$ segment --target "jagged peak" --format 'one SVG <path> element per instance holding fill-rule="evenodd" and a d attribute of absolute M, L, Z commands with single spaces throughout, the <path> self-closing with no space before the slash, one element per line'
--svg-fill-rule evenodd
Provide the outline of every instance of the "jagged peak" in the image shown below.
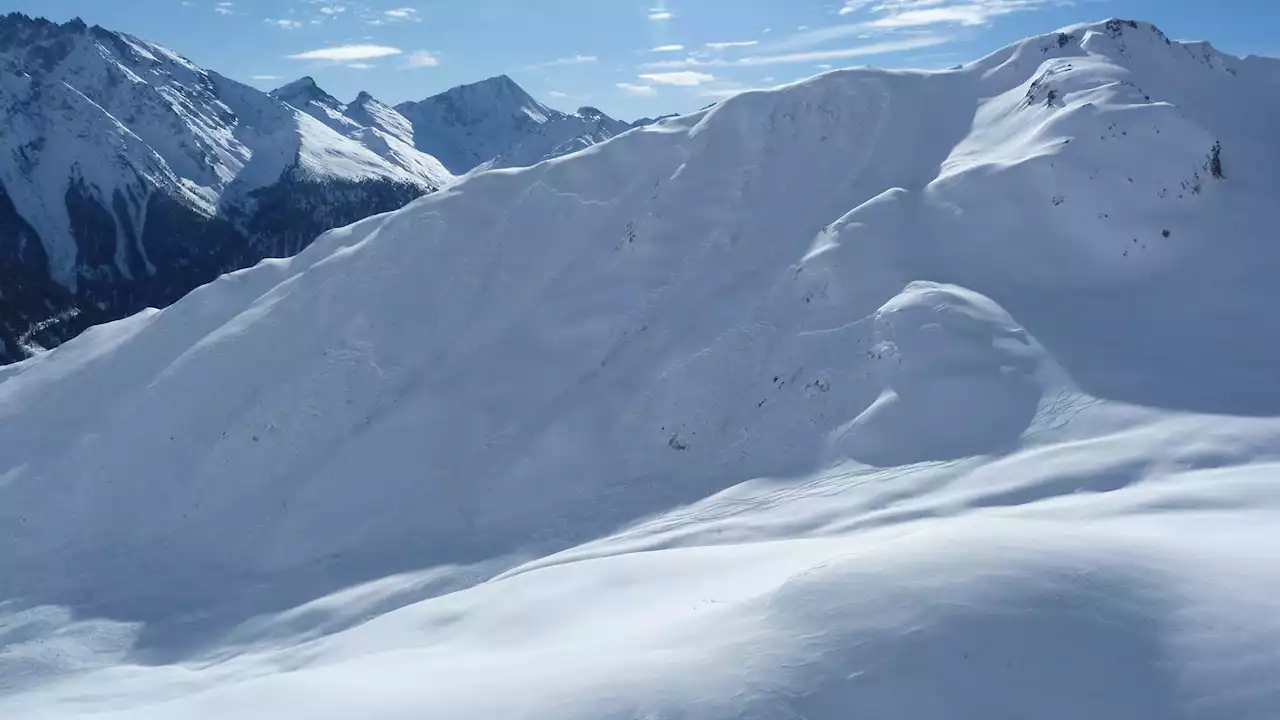
<path fill-rule="evenodd" d="M 0 43 L 0 47 L 32 39 L 39 41 L 57 38 L 67 35 L 83 35 L 91 29 L 80 17 L 75 17 L 64 23 L 58 23 L 40 16 L 29 16 L 20 12 L 10 12 L 0 15 L 0 37 L 4 37 L 4 42 Z"/>
<path fill-rule="evenodd" d="M 320 90 L 314 79 L 310 76 L 304 76 L 296 80 L 290 82 L 277 88 L 270 93 L 271 95 L 290 94 L 294 94 L 300 92 Z"/>
<path fill-rule="evenodd" d="M 502 88 L 508 90 L 517 90 L 523 93 L 523 89 L 509 76 L 505 74 L 500 74 L 468 85 L 472 87 L 485 87 Z M 462 87 L 467 87 L 467 85 L 463 85 Z"/>
<path fill-rule="evenodd" d="M 41 16 L 30 16 L 20 12 L 14 11 L 0 15 L 0 25 L 23 25 L 42 28 L 54 28 L 76 32 L 83 32 L 88 29 L 87 25 L 80 17 L 75 17 L 64 23 L 58 23 Z"/>
<path fill-rule="evenodd" d="M 315 80 L 310 76 L 306 76 L 286 84 L 268 93 L 273 97 L 291 104 L 313 102 L 333 106 L 337 106 L 341 104 L 332 96 L 319 87 Z"/>
<path fill-rule="evenodd" d="M 482 102 L 489 104 L 509 105 L 512 109 L 531 108 L 545 113 L 547 108 L 537 101 L 512 79 L 508 75 L 502 74 L 473 83 L 456 86 L 427 100 L 449 99 L 456 101 L 460 100 L 467 103 Z"/>

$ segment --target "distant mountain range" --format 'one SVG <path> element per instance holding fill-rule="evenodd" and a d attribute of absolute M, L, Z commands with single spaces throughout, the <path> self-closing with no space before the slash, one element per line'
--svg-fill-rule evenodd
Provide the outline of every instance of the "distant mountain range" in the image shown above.
<path fill-rule="evenodd" d="M 124 317 L 149 306 L 163 307 L 222 273 L 297 252 L 326 230 L 399 207 L 476 169 L 527 165 L 601 142 L 633 127 L 590 107 L 567 114 L 538 103 L 506 75 L 393 108 L 364 93 L 346 105 L 305 77 L 268 94 L 199 67 L 174 51 L 136 37 L 74 20 L 63 24 L 13 13 L 0 17 L 0 307 L 0 363 L 15 361 L 60 343 L 93 324 Z"/>

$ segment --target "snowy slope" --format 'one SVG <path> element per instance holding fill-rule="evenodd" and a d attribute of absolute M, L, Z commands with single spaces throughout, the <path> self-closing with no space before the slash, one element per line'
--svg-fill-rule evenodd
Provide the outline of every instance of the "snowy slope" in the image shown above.
<path fill-rule="evenodd" d="M 521 167 L 564 155 L 606 140 L 631 128 L 627 123 L 612 119 L 597 109 L 585 107 L 573 115 L 552 109 L 534 99 L 509 77 L 503 75 L 468 85 L 460 86 L 422 101 L 399 104 L 395 109 L 412 123 L 414 143 L 417 148 L 437 158 L 453 173 L 460 175 L 479 168 Z"/>
<path fill-rule="evenodd" d="M 413 142 L 413 128 L 411 123 L 395 109 L 380 102 L 367 93 L 361 92 L 354 101 L 344 107 L 344 115 L 362 127 L 372 128 L 412 146 Z"/>
<path fill-rule="evenodd" d="M 56 316 L 71 313 L 98 321 L 121 317 L 151 304 L 166 304 L 191 288 L 289 245 L 265 218 L 288 214 L 289 196 L 329 195 L 327 206 L 338 225 L 397 207 L 451 179 L 433 160 L 399 146 L 389 152 L 381 138 L 349 137 L 258 91 L 197 67 L 173 51 L 134 37 L 73 21 L 62 25 L 13 13 L 0 18 L 0 157 L 0 188 L 13 210 L 0 216 L 0 254 L 22 257 L 0 271 L 4 284 L 30 289 L 19 303 L 0 312 L 0 361 L 25 354 L 9 345 L 26 343 L 16 337 Z M 314 233 L 332 227 L 296 217 Z M 50 338 L 54 343 L 84 326 L 82 322 Z M 37 251 L 26 251 L 28 234 L 40 239 Z"/>
<path fill-rule="evenodd" d="M 767 92 L 753 92 L 531 168 L 483 172 L 400 210 L 327 233 L 299 255 L 228 275 L 169 307 L 98 328 L 0 375 L 0 628 L 0 716 L 30 718 L 711 718 L 843 720 L 850 717 L 956 718 L 1253 719 L 1280 715 L 1280 484 L 1280 345 L 1274 333 L 1274 197 L 1280 63 L 1170 41 L 1149 25 L 1110 21 L 1030 39 L 949 73 L 842 70 Z"/>

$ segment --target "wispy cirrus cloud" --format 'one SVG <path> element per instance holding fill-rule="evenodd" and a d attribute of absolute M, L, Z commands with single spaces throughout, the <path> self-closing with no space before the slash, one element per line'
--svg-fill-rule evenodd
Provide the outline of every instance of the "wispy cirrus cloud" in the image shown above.
<path fill-rule="evenodd" d="M 401 49 L 395 47 L 367 44 L 357 44 L 353 45 L 342 45 L 316 49 L 287 56 L 287 59 L 344 62 L 350 62 L 373 59 L 403 54 Z"/>
<path fill-rule="evenodd" d="M 236 14 L 234 8 L 234 2 L 218 2 L 214 7 L 214 12 L 219 14 L 228 15 Z"/>
<path fill-rule="evenodd" d="M 525 66 L 521 69 L 527 70 L 544 69 L 548 68 L 578 65 L 590 64 L 598 62 L 598 56 L 577 54 L 577 55 L 571 56 Z"/>
<path fill-rule="evenodd" d="M 637 97 L 649 97 L 657 95 L 657 91 L 654 87 L 647 85 L 635 84 L 626 82 L 616 83 L 616 87 L 625 94 Z"/>
<path fill-rule="evenodd" d="M 820 28 L 802 30 L 780 39 L 772 42 L 767 46 L 767 50 L 772 53 L 782 53 L 812 48 L 829 43 L 854 39 L 870 39 L 876 34 L 860 22 Z"/>
<path fill-rule="evenodd" d="M 861 24 L 866 28 L 881 29 L 898 29 L 943 24 L 970 26 L 985 25 L 994 17 L 1039 9 L 1046 6 L 1068 4 L 1064 0 L 851 0 L 847 0 L 838 13 L 846 16 L 864 12 L 869 13 L 874 17 Z"/>
<path fill-rule="evenodd" d="M 654 8 L 649 10 L 648 19 L 652 21 L 664 21 L 672 19 L 676 16 L 671 12 L 662 8 Z"/>
<path fill-rule="evenodd" d="M 945 44 L 952 38 L 942 35 L 916 35 L 903 38 L 827 50 L 812 50 L 796 52 L 750 55 L 733 59 L 719 58 L 698 58 L 692 57 L 646 63 L 642 65 L 645 69 L 662 70 L 721 67 L 756 67 L 781 64 L 804 63 L 818 63 L 915 50 Z"/>
<path fill-rule="evenodd" d="M 265 23 L 284 29 L 289 30 L 301 28 L 304 24 L 300 21 L 288 19 L 266 19 Z"/>
<path fill-rule="evenodd" d="M 712 50 L 718 51 L 733 48 L 749 47 L 758 45 L 760 41 L 754 40 L 748 41 L 713 42 L 706 43 L 706 47 Z"/>
<path fill-rule="evenodd" d="M 715 81 L 715 76 L 707 73 L 692 71 L 677 71 L 675 72 L 654 73 L 640 74 L 639 78 L 656 84 L 686 87 L 693 87 Z"/>
<path fill-rule="evenodd" d="M 685 49 L 683 45 L 675 44 L 669 44 L 655 47 L 650 50 L 650 52 L 660 53 L 669 52 L 679 52 Z"/>

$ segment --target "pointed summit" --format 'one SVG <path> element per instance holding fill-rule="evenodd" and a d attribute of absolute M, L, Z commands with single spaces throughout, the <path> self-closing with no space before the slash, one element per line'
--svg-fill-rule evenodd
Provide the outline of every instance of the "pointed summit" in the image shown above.
<path fill-rule="evenodd" d="M 574 114 L 562 112 L 537 101 L 509 76 L 502 74 L 471 84 L 459 86 L 419 102 L 404 103 L 394 108 L 413 124 L 415 147 L 436 157 L 454 174 L 463 174 L 477 167 L 520 167 L 578 150 L 626 131 L 631 126 L 611 118 L 596 108 L 584 107 Z"/>
<path fill-rule="evenodd" d="M 552 110 L 536 100 L 507 75 L 503 74 L 474 83 L 455 87 L 439 95 L 426 99 L 423 103 L 437 102 L 455 109 L 459 120 L 464 122 L 490 116 L 526 117 L 536 122 L 544 122 L 554 114 Z"/>
<path fill-rule="evenodd" d="M 413 129 L 410 121 L 394 109 L 378 100 L 369 93 L 362 90 L 353 101 L 343 109 L 343 115 L 360 126 L 377 129 L 409 145 L 413 145 Z"/>
<path fill-rule="evenodd" d="M 305 106 L 310 103 L 316 103 L 330 109 L 341 107 L 341 103 L 335 98 L 322 90 L 311 76 L 306 76 L 282 86 L 268 93 L 273 97 L 305 111 Z"/>

